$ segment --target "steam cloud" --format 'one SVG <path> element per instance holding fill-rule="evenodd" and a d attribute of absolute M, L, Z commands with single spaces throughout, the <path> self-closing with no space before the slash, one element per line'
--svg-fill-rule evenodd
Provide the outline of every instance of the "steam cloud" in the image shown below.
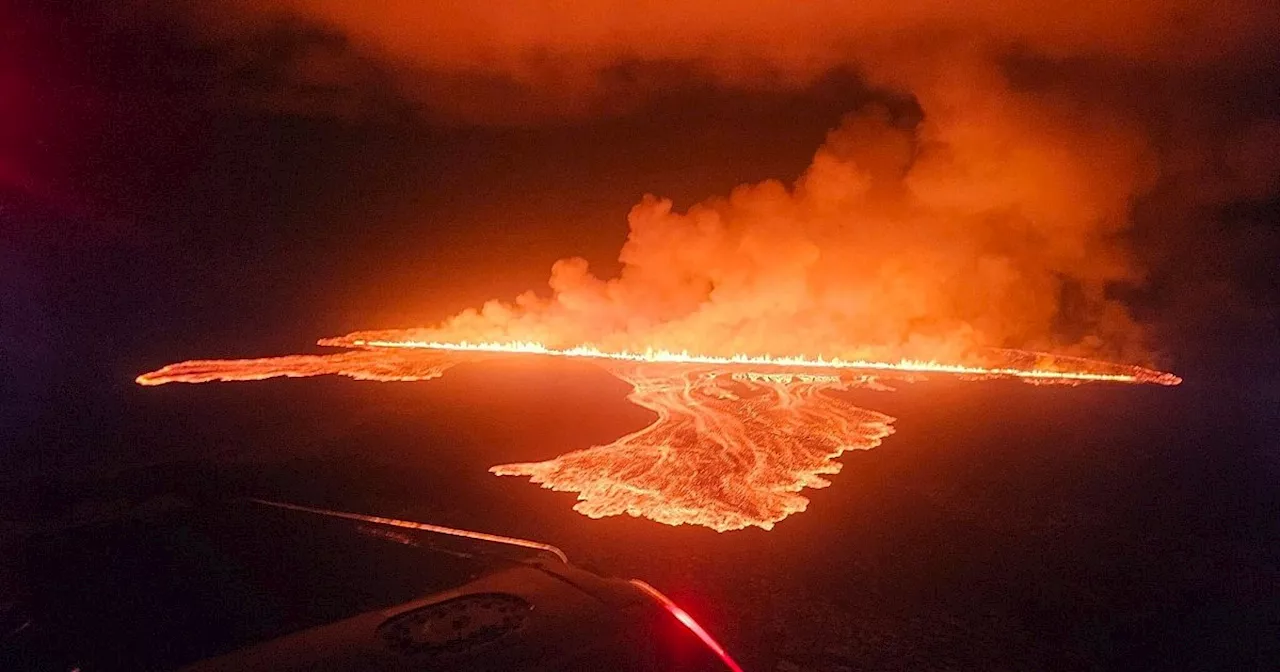
<path fill-rule="evenodd" d="M 402 2 L 367 4 L 327 0 L 228 0 L 212 9 L 211 31 L 236 31 L 285 16 L 299 16 L 340 31 L 363 53 L 393 64 L 401 87 L 432 108 L 467 120 L 511 122 L 524 115 L 600 113 L 661 82 L 619 64 L 678 62 L 732 86 L 798 87 L 834 67 L 856 67 L 871 84 L 913 96 L 921 114 L 908 114 L 875 104 L 851 112 L 818 149 L 808 169 L 791 184 L 768 180 L 679 211 L 666 199 L 649 196 L 632 209 L 618 278 L 597 278 L 582 259 L 563 259 L 552 268 L 549 297 L 531 293 L 459 314 L 435 328 L 396 332 L 393 337 L 451 340 L 537 340 L 556 347 L 588 342 L 606 349 L 657 347 L 712 353 L 800 353 L 882 358 L 904 356 L 962 360 L 989 346 L 1048 350 L 1145 360 L 1142 331 L 1110 288 L 1142 281 L 1146 271 L 1131 252 L 1129 232 L 1134 203 L 1174 181 L 1198 182 L 1210 165 L 1246 163 L 1237 180 L 1226 178 L 1220 196 L 1274 194 L 1276 171 L 1265 150 L 1237 151 L 1234 139 L 1180 155 L 1140 104 L 1113 104 L 1120 75 L 1040 86 L 1013 80 L 1008 61 L 1019 56 L 1082 68 L 1104 62 L 1103 71 L 1162 81 L 1203 81 L 1264 54 L 1267 27 L 1280 24 L 1280 8 L 1260 1 L 1136 3 L 1104 8 L 1033 2 L 778 2 L 770 0 L 694 3 L 674 11 L 643 2 L 507 2 L 499 6 Z M 1175 133 L 1193 133 L 1212 112 L 1189 104 L 1180 111 Z M 1243 122 L 1231 138 L 1272 137 L 1275 121 Z M 341 75 L 323 61 L 300 65 L 296 75 L 323 81 Z M 387 339 L 386 331 L 353 335 Z"/>

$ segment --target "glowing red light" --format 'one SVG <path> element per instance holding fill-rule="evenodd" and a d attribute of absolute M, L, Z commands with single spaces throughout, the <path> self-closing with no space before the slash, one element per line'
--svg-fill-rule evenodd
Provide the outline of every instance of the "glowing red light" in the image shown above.
<path fill-rule="evenodd" d="M 712 636 L 686 612 L 658 590 L 645 582 L 632 578 L 631 583 L 656 600 L 670 613 L 704 643 L 710 650 L 714 652 L 725 665 L 734 672 L 743 672 L 742 668 Z"/>

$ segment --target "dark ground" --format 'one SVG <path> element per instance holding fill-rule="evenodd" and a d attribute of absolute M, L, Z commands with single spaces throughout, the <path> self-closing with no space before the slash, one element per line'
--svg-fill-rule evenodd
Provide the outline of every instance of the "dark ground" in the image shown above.
<path fill-rule="evenodd" d="M 1280 656 L 1280 553 L 1277 548 L 1276 389 L 1191 378 L 1179 388 L 1096 386 L 1068 389 L 999 382 L 977 385 L 944 380 L 903 386 L 896 393 L 850 392 L 856 403 L 896 416 L 897 432 L 875 450 L 847 454 L 831 488 L 809 492 L 811 507 L 768 531 L 716 532 L 625 518 L 590 520 L 571 511 L 573 496 L 486 473 L 495 463 L 541 459 L 613 438 L 647 423 L 647 412 L 624 401 L 625 385 L 589 364 L 534 361 L 467 364 L 430 383 L 382 384 L 333 379 L 139 388 L 124 376 L 74 400 L 47 443 L 10 453 L 11 462 L 42 473 L 7 477 L 4 537 L 12 552 L 23 532 L 108 515 L 165 493 L 223 496 L 246 494 L 467 527 L 549 541 L 563 547 L 577 563 L 603 573 L 644 579 L 664 589 L 709 625 L 749 669 L 888 670 L 1001 669 L 1268 669 Z"/>

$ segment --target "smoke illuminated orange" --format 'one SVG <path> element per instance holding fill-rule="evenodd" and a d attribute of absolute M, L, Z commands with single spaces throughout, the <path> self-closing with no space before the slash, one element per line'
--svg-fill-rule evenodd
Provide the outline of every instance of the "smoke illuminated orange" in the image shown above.
<path fill-rule="evenodd" d="M 137 383 L 150 386 L 174 382 L 249 381 L 277 377 L 340 375 L 360 380 L 415 381 L 437 378 L 456 363 L 506 355 L 582 358 L 593 361 L 634 388 L 627 399 L 657 414 L 653 424 L 608 444 L 570 452 L 543 462 L 497 465 L 490 470 L 497 475 L 524 476 L 548 489 L 579 493 L 575 511 L 592 518 L 627 514 L 670 525 L 694 524 L 720 531 L 757 527 L 768 529 L 791 514 L 804 511 L 810 501 L 800 491 L 831 485 L 824 476 L 840 471 L 839 456 L 847 450 L 875 448 L 891 431 L 894 418 L 854 406 L 832 392 L 858 387 L 890 389 L 876 381 L 880 377 L 911 380 L 924 374 L 958 376 L 965 379 L 1010 378 L 1028 382 L 1078 384 L 1094 382 L 1180 384 L 1179 377 L 1145 368 L 1017 351 L 998 352 L 1002 364 L 983 366 L 907 360 L 884 362 L 796 356 L 713 356 L 662 351 L 609 352 L 586 346 L 560 350 L 531 342 L 483 343 L 363 339 L 349 336 L 322 340 L 320 344 L 354 348 L 330 355 L 295 355 L 261 359 L 195 360 L 170 365 L 138 377 Z"/>

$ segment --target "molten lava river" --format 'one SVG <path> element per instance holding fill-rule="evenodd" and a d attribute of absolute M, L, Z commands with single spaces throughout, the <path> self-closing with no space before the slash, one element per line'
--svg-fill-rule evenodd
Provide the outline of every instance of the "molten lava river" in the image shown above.
<path fill-rule="evenodd" d="M 1177 376 L 1144 368 L 1016 351 L 1000 351 L 998 365 L 966 366 L 916 361 L 885 362 L 736 356 L 724 358 L 667 352 L 605 352 L 591 348 L 553 349 L 534 343 L 448 343 L 402 340 L 367 340 L 347 337 L 322 340 L 321 344 L 349 348 L 331 355 L 298 355 L 259 359 L 185 361 L 137 377 L 140 385 L 336 375 L 375 381 L 421 381 L 439 377 L 455 364 L 502 355 L 588 358 L 633 387 L 629 400 L 658 414 L 653 424 L 608 444 L 573 451 L 543 462 L 497 465 L 490 470 L 497 475 L 523 476 L 549 489 L 579 493 L 575 510 L 594 519 L 626 513 L 670 525 L 693 524 L 724 532 L 753 526 L 768 529 L 791 514 L 804 511 L 809 501 L 800 491 L 831 484 L 822 476 L 840 471 L 839 457 L 844 451 L 873 448 L 892 432 L 893 417 L 853 406 L 829 392 L 862 387 L 889 389 L 880 380 L 910 381 L 924 376 L 947 375 L 969 379 L 1014 378 L 1037 384 L 1127 383 L 1180 384 Z"/>

